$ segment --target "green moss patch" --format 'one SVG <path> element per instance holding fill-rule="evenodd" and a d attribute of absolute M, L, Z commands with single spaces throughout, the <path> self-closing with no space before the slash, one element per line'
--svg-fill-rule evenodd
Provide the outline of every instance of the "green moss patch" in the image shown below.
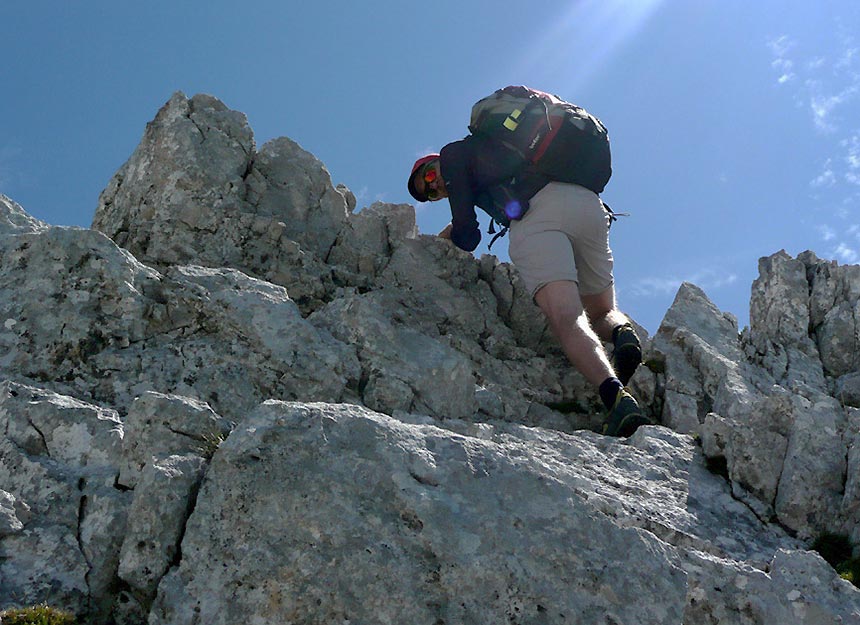
<path fill-rule="evenodd" d="M 75 625 L 76 619 L 73 614 L 44 605 L 23 608 L 15 608 L 6 610 L 0 613 L 0 622 L 4 625 Z"/>

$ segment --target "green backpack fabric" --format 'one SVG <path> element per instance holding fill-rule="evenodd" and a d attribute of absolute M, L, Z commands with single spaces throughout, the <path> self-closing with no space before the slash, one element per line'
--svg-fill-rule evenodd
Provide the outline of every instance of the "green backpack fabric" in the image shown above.
<path fill-rule="evenodd" d="M 599 194 L 603 191 L 611 176 L 611 158 L 608 132 L 599 119 L 580 107 L 552 95 L 523 86 L 508 86 L 476 102 L 472 108 L 469 129 L 472 134 L 490 137 L 522 157 L 524 167 L 529 167 L 555 181 L 579 184 Z"/>

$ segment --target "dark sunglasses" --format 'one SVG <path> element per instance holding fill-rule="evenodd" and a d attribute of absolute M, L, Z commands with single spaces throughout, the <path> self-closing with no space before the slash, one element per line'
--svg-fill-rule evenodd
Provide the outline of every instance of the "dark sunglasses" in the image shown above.
<path fill-rule="evenodd" d="M 429 188 L 429 184 L 437 180 L 438 175 L 435 165 L 431 163 L 426 166 L 423 175 L 425 186 L 424 194 L 427 199 L 432 201 L 439 197 L 439 190 Z"/>

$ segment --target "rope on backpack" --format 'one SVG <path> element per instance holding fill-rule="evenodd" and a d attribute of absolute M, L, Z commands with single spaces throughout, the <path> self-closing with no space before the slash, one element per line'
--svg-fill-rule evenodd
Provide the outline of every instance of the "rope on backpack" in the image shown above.
<path fill-rule="evenodd" d="M 488 246 L 488 251 L 490 251 L 493 245 L 497 239 L 506 235 L 509 229 L 509 228 L 503 225 L 502 230 L 496 233 L 494 225 L 497 223 L 496 220 L 491 218 L 489 226 L 487 232 L 489 234 L 495 234 Z"/>
<path fill-rule="evenodd" d="M 608 212 L 610 220 L 609 226 L 610 230 L 613 223 L 618 220 L 618 217 L 629 217 L 631 213 L 617 213 L 613 211 L 609 204 L 601 199 L 601 202 L 605 210 Z"/>

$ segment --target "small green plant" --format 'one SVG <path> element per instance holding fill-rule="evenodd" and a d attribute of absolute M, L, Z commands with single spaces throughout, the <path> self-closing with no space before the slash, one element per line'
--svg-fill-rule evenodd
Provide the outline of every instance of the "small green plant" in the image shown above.
<path fill-rule="evenodd" d="M 844 535 L 829 532 L 825 532 L 814 541 L 811 548 L 819 553 L 837 572 L 842 578 L 851 582 L 856 586 L 860 587 L 860 558 L 852 557 L 853 548 L 849 538 Z"/>
<path fill-rule="evenodd" d="M 842 564 L 836 569 L 842 578 L 849 581 L 859 588 L 860 588 L 860 558 L 855 558 Z"/>
<path fill-rule="evenodd" d="M 43 604 L 41 605 L 24 608 L 15 608 L 6 610 L 0 613 L 0 622 L 3 625 L 75 625 L 76 619 L 73 614 Z"/>
<path fill-rule="evenodd" d="M 203 434 L 200 447 L 198 448 L 201 455 L 203 457 L 207 460 L 211 460 L 218 448 L 226 439 L 227 435 L 218 431 L 214 431 Z"/>
<path fill-rule="evenodd" d="M 666 365 L 665 360 L 654 358 L 649 358 L 642 364 L 647 368 L 653 372 L 659 374 L 665 374 L 666 370 Z"/>

